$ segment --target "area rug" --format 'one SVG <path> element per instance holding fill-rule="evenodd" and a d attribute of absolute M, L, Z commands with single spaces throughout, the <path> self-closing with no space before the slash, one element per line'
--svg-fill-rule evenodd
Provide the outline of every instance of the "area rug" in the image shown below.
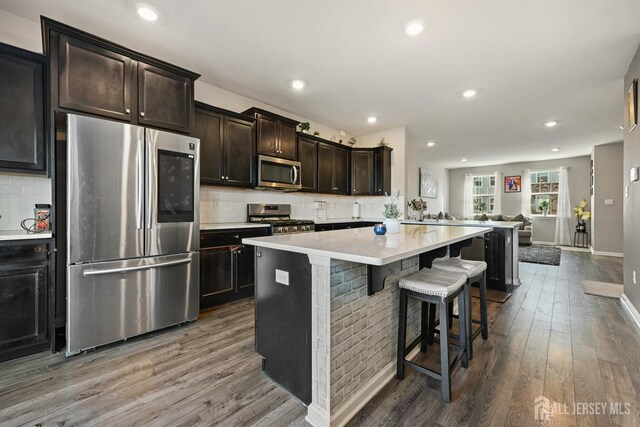
<path fill-rule="evenodd" d="M 519 261 L 523 262 L 559 266 L 561 258 L 561 249 L 553 246 L 537 245 L 534 244 L 529 246 L 519 246 Z"/>
<path fill-rule="evenodd" d="M 624 288 L 621 284 L 601 282 L 587 280 L 583 280 L 582 283 L 583 292 L 587 294 L 611 298 L 621 298 Z"/>

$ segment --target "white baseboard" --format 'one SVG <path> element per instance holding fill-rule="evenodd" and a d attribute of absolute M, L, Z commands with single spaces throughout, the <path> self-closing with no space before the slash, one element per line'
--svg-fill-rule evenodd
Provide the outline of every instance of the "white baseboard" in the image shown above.
<path fill-rule="evenodd" d="M 335 414 L 331 416 L 330 425 L 340 427 L 345 425 L 385 386 L 396 377 L 397 367 L 397 363 L 395 360 L 385 365 L 383 369 L 374 376 L 361 387 L 339 407 Z M 407 355 L 407 359 L 413 358 L 419 351 L 419 346 Z M 310 422 L 308 413 L 307 421 L 315 427 L 321 427 Z M 312 408 L 310 404 L 309 410 Z"/>
<path fill-rule="evenodd" d="M 554 242 L 538 241 L 532 241 L 532 244 L 550 245 L 555 245 L 555 243 Z"/>
<path fill-rule="evenodd" d="M 622 304 L 633 318 L 639 329 L 640 327 L 640 314 L 638 311 L 625 294 L 623 293 L 620 300 L 621 300 Z"/>
<path fill-rule="evenodd" d="M 589 248 L 593 255 L 602 256 L 619 257 L 623 258 L 624 254 L 623 253 L 611 252 L 601 251 L 597 251 L 592 247 Z"/>
<path fill-rule="evenodd" d="M 313 403 L 311 403 L 307 409 L 307 414 L 305 418 L 306 422 L 315 427 L 330 427 L 330 419 L 326 412 Z"/>

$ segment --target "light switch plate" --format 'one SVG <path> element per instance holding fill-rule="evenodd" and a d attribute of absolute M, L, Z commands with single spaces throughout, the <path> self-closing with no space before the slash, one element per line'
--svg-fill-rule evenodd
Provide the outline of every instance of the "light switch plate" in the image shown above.
<path fill-rule="evenodd" d="M 632 167 L 630 170 L 630 181 L 638 181 L 639 177 L 639 168 L 637 165 L 636 167 Z"/>
<path fill-rule="evenodd" d="M 614 203 L 613 199 L 606 199 L 605 198 L 604 203 L 606 206 L 610 206 L 614 205 Z"/>
<path fill-rule="evenodd" d="M 276 269 L 275 272 L 275 278 L 276 282 L 284 285 L 289 286 L 289 272 Z"/>

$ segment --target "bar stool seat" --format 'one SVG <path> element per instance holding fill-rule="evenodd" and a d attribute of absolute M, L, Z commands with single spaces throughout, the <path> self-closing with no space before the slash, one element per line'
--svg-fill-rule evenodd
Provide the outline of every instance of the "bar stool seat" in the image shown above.
<path fill-rule="evenodd" d="M 487 269 L 487 265 L 485 261 L 468 260 L 454 257 L 452 258 L 438 258 L 433 260 L 432 267 L 434 270 L 451 273 L 464 274 L 467 278 L 467 287 L 469 304 L 466 306 L 467 312 L 466 314 L 467 326 L 466 330 L 468 334 L 467 343 L 469 355 L 469 359 L 473 359 L 473 340 L 477 335 L 481 333 L 484 340 L 488 339 L 488 323 L 486 285 L 486 279 L 485 274 Z M 471 284 L 478 283 L 480 294 L 480 305 L 481 319 L 473 319 L 471 311 Z M 474 331 L 472 325 L 474 323 L 481 326 Z M 431 336 L 428 342 L 434 342 Z M 433 314 L 430 321 L 435 321 Z M 451 319 L 448 325 L 451 326 Z"/>
<path fill-rule="evenodd" d="M 439 271 L 424 268 L 415 274 L 399 279 L 400 298 L 397 361 L 397 378 L 401 381 L 404 377 L 404 370 L 406 365 L 441 381 L 442 397 L 448 403 L 451 399 L 451 371 L 460 359 L 464 368 L 468 367 L 468 353 L 467 340 L 463 339 L 458 340 L 459 345 L 449 344 L 448 329 L 448 317 L 449 305 L 457 296 L 460 309 L 460 336 L 467 336 L 466 306 L 469 302 L 467 295 L 468 277 L 464 274 Z M 432 335 L 431 329 L 427 333 L 427 311 L 430 307 L 435 316 L 435 305 L 439 306 L 440 316 L 445 333 L 439 334 L 440 342 L 440 372 L 433 371 L 415 363 L 405 359 L 406 355 L 419 344 L 422 352 L 426 351 L 427 345 L 427 337 Z M 416 299 L 422 302 L 421 309 L 421 333 L 407 348 L 406 343 L 408 298 Z M 449 357 L 449 348 L 456 349 L 457 353 L 451 363 Z"/>

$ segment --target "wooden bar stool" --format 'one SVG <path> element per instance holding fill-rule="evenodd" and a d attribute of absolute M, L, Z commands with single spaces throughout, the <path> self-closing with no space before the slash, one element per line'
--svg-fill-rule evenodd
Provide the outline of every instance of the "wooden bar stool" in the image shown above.
<path fill-rule="evenodd" d="M 481 333 L 485 341 L 488 337 L 486 273 L 487 266 L 486 262 L 469 260 L 455 258 L 438 258 L 433 260 L 432 267 L 433 270 L 458 274 L 464 274 L 467 279 L 467 284 L 466 289 L 468 293 L 467 299 L 469 303 L 466 307 L 467 311 L 466 315 L 467 323 L 466 331 L 468 332 L 467 341 L 469 359 L 473 359 L 473 341 L 477 335 Z M 480 319 L 473 319 L 471 311 L 471 288 L 473 283 L 478 283 L 480 296 Z M 478 329 L 473 329 L 473 323 L 480 325 Z M 436 319 L 432 314 L 433 319 L 432 322 Z M 431 337 L 430 341 L 434 340 Z"/>
<path fill-rule="evenodd" d="M 459 345 L 450 344 L 447 332 L 449 303 L 457 297 L 460 309 L 460 336 L 466 336 L 466 317 L 467 294 L 466 289 L 468 281 L 466 275 L 432 270 L 425 268 L 417 273 L 400 279 L 400 300 L 397 363 L 397 378 L 401 381 L 404 377 L 405 364 L 421 372 L 441 381 L 442 399 L 449 403 L 451 399 L 451 372 L 459 360 L 465 369 L 468 365 L 468 358 L 467 341 L 463 339 L 459 340 Z M 445 332 L 439 334 L 440 340 L 441 368 L 439 373 L 431 370 L 405 359 L 406 355 L 419 344 L 425 342 L 427 331 L 425 309 L 430 306 L 433 312 L 438 304 L 442 321 L 441 326 Z M 409 296 L 422 302 L 422 317 L 421 333 L 407 348 L 406 343 L 407 308 Z M 456 350 L 457 354 L 450 363 L 449 357 L 449 348 Z M 421 351 L 426 351 L 426 345 L 421 347 Z"/>

